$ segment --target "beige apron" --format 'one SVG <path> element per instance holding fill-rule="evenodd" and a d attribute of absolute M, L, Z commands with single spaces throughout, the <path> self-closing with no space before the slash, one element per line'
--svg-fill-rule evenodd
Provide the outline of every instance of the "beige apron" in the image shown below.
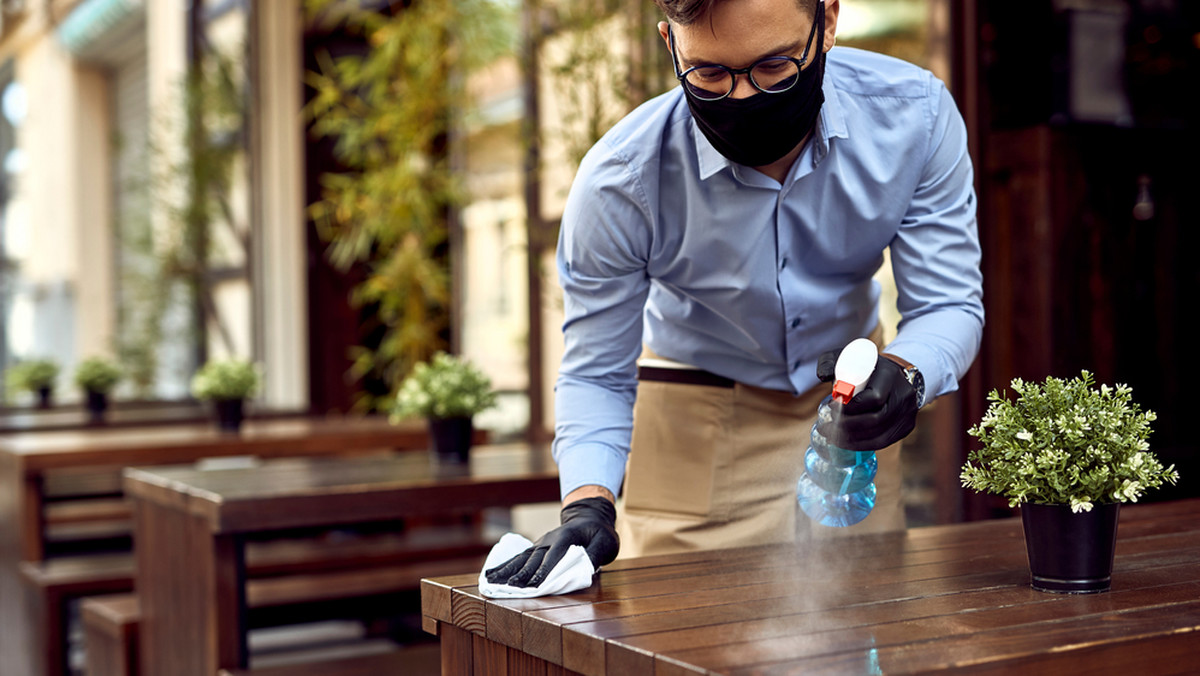
<path fill-rule="evenodd" d="M 621 539 L 621 558 L 792 541 L 798 538 L 831 537 L 905 528 L 899 443 L 878 452 L 877 502 L 870 516 L 850 528 L 834 528 L 814 524 L 798 509 L 796 489 L 818 404 L 831 390 L 827 383 L 799 396 L 737 383 L 730 387 L 643 381 L 638 386 L 632 442 L 622 498 L 618 502 L 617 528 Z"/>

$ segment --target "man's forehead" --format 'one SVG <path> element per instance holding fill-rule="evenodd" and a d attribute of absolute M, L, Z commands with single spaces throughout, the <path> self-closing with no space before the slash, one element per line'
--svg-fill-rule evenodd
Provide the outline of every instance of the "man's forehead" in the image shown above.
<path fill-rule="evenodd" d="M 692 64 L 719 63 L 733 67 L 749 64 L 764 57 L 801 51 L 812 28 L 815 17 L 801 11 L 795 0 L 751 0 L 745 3 L 731 0 L 714 7 L 710 16 L 687 25 L 671 24 L 679 60 Z M 732 11 L 740 6 L 747 11 Z"/>
<path fill-rule="evenodd" d="M 789 5 L 800 10 L 806 15 L 814 16 L 817 4 L 826 0 L 656 0 L 672 25 L 676 27 L 711 22 L 713 12 L 731 8 L 735 11 L 743 10 L 750 4 L 768 5 L 770 10 L 776 12 L 787 9 Z"/>

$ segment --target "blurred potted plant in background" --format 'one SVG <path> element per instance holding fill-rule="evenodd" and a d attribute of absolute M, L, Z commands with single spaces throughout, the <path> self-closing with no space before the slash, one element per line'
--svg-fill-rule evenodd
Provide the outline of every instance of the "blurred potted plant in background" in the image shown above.
<path fill-rule="evenodd" d="M 256 365 L 248 361 L 233 359 L 211 360 L 203 365 L 194 376 L 191 383 L 192 394 L 198 399 L 213 402 L 219 428 L 223 431 L 238 432 L 244 417 L 244 401 L 256 393 L 261 383 L 261 373 Z"/>
<path fill-rule="evenodd" d="M 30 391 L 38 397 L 38 408 L 47 409 L 52 405 L 54 388 L 60 369 L 58 363 L 51 359 L 34 359 L 19 362 L 10 367 L 7 374 L 8 386 L 12 391 Z"/>
<path fill-rule="evenodd" d="M 392 413 L 393 420 L 418 417 L 427 418 L 434 454 L 440 459 L 453 462 L 465 462 L 468 457 L 474 429 L 473 416 L 494 406 L 497 400 L 489 378 L 470 362 L 440 351 L 430 361 L 417 364 L 402 383 L 398 391 Z"/>
<path fill-rule="evenodd" d="M 1079 593 L 1105 592 L 1110 586 L 1120 503 L 1137 500 L 1145 491 L 1179 479 L 1173 465 L 1165 469 L 1149 448 L 1148 440 L 1155 412 L 1142 410 L 1131 398 L 1131 389 L 1125 385 L 1095 387 L 1093 375 L 1086 371 L 1072 380 L 1049 377 L 1041 385 L 1014 379 L 1010 385 L 1018 396 L 1014 402 L 994 389 L 988 396 L 990 404 L 982 420 L 968 431 L 984 445 L 970 452 L 960 476 L 965 487 L 1006 497 L 1011 507 L 1020 506 L 1033 587 L 1041 591 Z"/>
<path fill-rule="evenodd" d="M 86 404 L 93 422 L 99 422 L 103 420 L 105 412 L 108 407 L 108 398 L 110 393 L 123 376 L 122 370 L 111 360 L 101 357 L 91 357 L 82 361 L 76 369 L 74 376 L 75 383 L 84 391 L 86 398 Z"/>

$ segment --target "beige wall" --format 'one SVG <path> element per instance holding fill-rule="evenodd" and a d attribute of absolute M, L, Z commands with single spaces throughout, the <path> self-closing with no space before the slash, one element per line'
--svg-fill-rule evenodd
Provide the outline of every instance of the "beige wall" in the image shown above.
<path fill-rule="evenodd" d="M 257 245 L 258 301 L 262 320 L 257 342 L 265 372 L 264 400 L 273 407 L 307 406 L 309 389 L 306 248 L 304 204 L 304 139 L 300 88 L 302 79 L 301 24 L 299 10 L 290 3 L 260 3 L 257 34 L 258 74 L 257 110 L 252 111 L 258 161 L 254 184 L 258 194 L 258 221 L 262 230 Z"/>
<path fill-rule="evenodd" d="M 76 357 L 108 352 L 113 329 L 112 293 L 111 196 L 109 173 L 108 97 L 103 72 L 76 65 L 49 33 L 24 39 L 22 51 L 12 55 L 16 62 L 16 79 L 26 89 L 30 112 L 17 132 L 17 144 L 27 161 L 9 208 L 5 248 L 18 263 L 21 279 L 35 289 L 61 289 L 74 301 L 74 344 L 48 345 L 30 334 L 39 290 L 28 296 L 18 296 L 14 302 L 15 325 L 11 327 L 12 347 L 20 356 L 42 356 L 56 347 L 67 350 L 68 354 L 49 354 L 62 361 L 67 373 Z"/>
<path fill-rule="evenodd" d="M 75 196 L 69 201 L 74 215 L 75 239 L 79 244 L 74 261 L 77 277 L 77 318 L 76 351 L 80 356 L 106 353 L 110 351 L 115 328 L 115 283 L 112 211 L 112 185 L 110 151 L 110 100 L 107 80 L 103 71 L 80 65 L 73 68 L 78 105 L 72 107 L 75 142 L 73 146 L 75 159 L 62 174 L 73 179 L 67 193 Z"/>

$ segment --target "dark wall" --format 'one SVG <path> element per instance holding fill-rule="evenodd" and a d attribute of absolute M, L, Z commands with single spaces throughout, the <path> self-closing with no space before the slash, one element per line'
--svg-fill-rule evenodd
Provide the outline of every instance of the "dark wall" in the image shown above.
<path fill-rule="evenodd" d="M 981 355 L 973 369 L 964 414 L 968 426 L 982 414 L 986 390 L 1006 387 L 1011 378 L 1071 377 L 1088 368 L 1100 382 L 1130 384 L 1136 401 L 1159 414 L 1150 442 L 1155 453 L 1181 470 L 1181 486 L 1148 494 L 1150 500 L 1200 495 L 1200 450 L 1189 423 L 1193 420 L 1193 352 L 1187 332 L 1200 305 L 1200 235 L 1200 111 L 1195 93 L 1200 85 L 1200 3 L 1153 0 L 1094 4 L 1118 11 L 1067 10 L 1048 0 L 1015 3 L 1008 0 L 979 0 L 973 34 L 965 42 L 977 45 L 978 95 L 970 122 L 976 135 L 980 233 L 984 249 L 985 296 L 988 318 Z M 976 518 L 1006 513 L 1003 502 L 969 493 L 965 498 L 964 517 Z"/>
<path fill-rule="evenodd" d="M 378 344 L 378 332 L 372 329 L 374 322 L 371 308 L 355 308 L 350 300 L 353 289 L 366 278 L 367 272 L 361 264 L 347 271 L 337 270 L 326 257 L 327 243 L 321 239 L 315 223 L 306 220 L 307 244 L 310 391 L 311 409 L 318 413 L 351 411 L 361 387 L 376 390 L 383 388 L 382 383 L 357 381 L 349 374 L 352 364 L 351 352 L 356 346 Z M 305 70 L 319 72 L 318 55 L 327 54 L 334 58 L 365 53 L 367 46 L 360 34 L 337 30 L 310 29 L 304 36 Z M 334 153 L 334 140 L 309 134 L 305 148 L 305 204 L 313 204 L 321 198 L 321 174 L 344 170 Z M 313 91 L 305 87 L 306 104 Z"/>

